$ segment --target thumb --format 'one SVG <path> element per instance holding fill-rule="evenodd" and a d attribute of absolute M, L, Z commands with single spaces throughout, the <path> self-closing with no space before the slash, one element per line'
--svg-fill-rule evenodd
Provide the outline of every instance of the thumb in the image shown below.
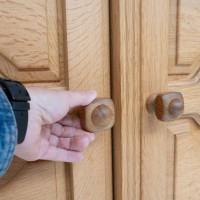
<path fill-rule="evenodd" d="M 28 88 L 28 91 L 30 95 L 31 99 L 30 104 L 32 113 L 38 111 L 40 116 L 42 116 L 43 125 L 44 124 L 50 124 L 60 120 L 66 115 L 70 108 L 78 106 L 83 106 L 87 105 L 93 101 L 96 97 L 96 95 L 97 95 L 95 91 L 63 91 L 51 89 L 43 88 Z"/>
<path fill-rule="evenodd" d="M 95 91 L 91 90 L 89 91 L 68 91 L 66 92 L 66 96 L 69 108 L 70 109 L 74 107 L 81 106 L 85 106 L 92 102 L 95 98 L 96 98 L 97 94 Z"/>

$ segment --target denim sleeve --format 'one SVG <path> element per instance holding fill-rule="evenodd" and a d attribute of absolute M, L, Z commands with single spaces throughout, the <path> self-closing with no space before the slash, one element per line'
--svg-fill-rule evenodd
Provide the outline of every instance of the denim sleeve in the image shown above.
<path fill-rule="evenodd" d="M 1 88 L 0 91 L 0 177 L 3 176 L 9 167 L 13 157 L 15 148 L 17 141 L 17 128 L 14 114 L 11 106 L 6 96 L 2 90 Z"/>

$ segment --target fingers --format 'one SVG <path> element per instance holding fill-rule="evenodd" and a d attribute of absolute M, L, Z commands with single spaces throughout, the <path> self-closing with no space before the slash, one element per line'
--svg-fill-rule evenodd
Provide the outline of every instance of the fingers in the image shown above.
<path fill-rule="evenodd" d="M 71 138 L 60 138 L 54 135 L 51 135 L 49 138 L 49 145 L 52 146 L 68 150 L 77 151 L 82 151 L 88 147 L 90 143 L 91 142 L 87 136 L 79 136 Z"/>
<path fill-rule="evenodd" d="M 55 124 L 51 125 L 51 134 L 52 134 L 58 137 L 69 137 L 71 138 L 75 136 L 87 136 L 91 142 L 92 141 L 94 140 L 94 134 L 89 132 L 87 132 L 81 129 L 79 129 L 72 127 L 62 126 L 62 125 L 58 123 L 53 123 Z"/>
<path fill-rule="evenodd" d="M 82 160 L 84 156 L 83 153 L 84 152 L 73 151 L 69 151 L 64 149 L 51 146 L 50 146 L 47 151 L 42 157 L 41 155 L 41 159 L 46 160 L 56 161 L 69 162 L 78 162 Z"/>
<path fill-rule="evenodd" d="M 49 145 L 52 146 L 58 147 L 59 142 L 59 138 L 58 137 L 54 135 L 50 135 L 49 140 L 48 138 L 49 142 Z"/>
<path fill-rule="evenodd" d="M 66 115 L 63 119 L 58 122 L 60 124 L 64 126 L 68 126 L 76 128 L 81 129 L 81 127 L 80 120 L 76 119 L 73 119 L 70 115 Z"/>
<path fill-rule="evenodd" d="M 97 94 L 95 91 L 91 90 L 92 91 L 68 91 L 67 94 L 68 104 L 69 102 L 69 108 L 80 106 L 85 106 L 92 102 L 92 101 L 96 98 Z"/>
<path fill-rule="evenodd" d="M 60 138 L 59 141 L 58 147 L 63 149 L 70 150 L 78 151 L 82 151 L 89 146 L 90 141 L 88 137 L 86 136 L 77 136 L 79 137 L 69 138 Z"/>
<path fill-rule="evenodd" d="M 50 145 L 46 153 L 42 157 L 41 159 L 48 160 L 60 161 L 69 162 L 77 162 L 83 159 L 83 155 L 82 151 L 89 146 L 90 142 L 94 140 L 94 134 L 72 127 L 64 127 L 60 124 L 56 123 L 51 126 L 51 135 L 49 138 L 49 143 Z"/>

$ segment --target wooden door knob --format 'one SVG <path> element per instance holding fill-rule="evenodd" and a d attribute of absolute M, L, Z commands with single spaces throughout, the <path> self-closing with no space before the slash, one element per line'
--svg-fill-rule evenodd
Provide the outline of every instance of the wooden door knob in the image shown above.
<path fill-rule="evenodd" d="M 166 92 L 168 93 L 163 93 L 155 94 L 151 95 L 147 100 L 146 104 L 148 112 L 151 113 L 155 113 L 156 117 L 160 120 L 166 122 L 175 120 L 179 118 L 183 115 L 184 109 L 184 102 L 182 94 L 178 92 Z"/>
<path fill-rule="evenodd" d="M 80 119 L 82 128 L 87 131 L 95 133 L 97 132 L 101 132 L 110 129 L 114 125 L 115 119 L 115 113 L 114 104 L 112 100 L 107 98 L 99 98 L 97 99 L 96 99 L 91 103 L 87 106 L 81 108 L 80 111 Z"/>

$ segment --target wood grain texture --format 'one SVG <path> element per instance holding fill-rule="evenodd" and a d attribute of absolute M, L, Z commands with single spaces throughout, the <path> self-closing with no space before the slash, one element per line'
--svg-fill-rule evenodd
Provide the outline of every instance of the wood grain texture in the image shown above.
<path fill-rule="evenodd" d="M 168 129 L 167 146 L 167 172 L 166 176 L 167 176 L 166 195 L 166 199 L 175 199 L 176 185 L 175 176 L 176 178 L 176 165 L 177 153 L 176 149 L 177 141 L 177 136 L 181 134 L 188 134 L 190 131 L 190 127 L 189 123 L 185 120 L 181 119 L 181 120 L 173 122 L 170 122 L 167 127 Z"/>
<path fill-rule="evenodd" d="M 167 199 L 167 177 L 166 177 L 168 165 L 167 164 L 167 131 L 166 124 L 157 120 L 156 117 L 152 117 L 147 111 L 145 106 L 147 98 L 152 94 L 167 91 L 168 60 L 168 28 L 169 18 L 168 20 L 169 12 L 169 1 L 157 0 L 159 1 L 154 2 L 150 0 L 143 0 L 141 7 L 141 50 L 142 48 L 141 55 L 141 99 L 142 103 L 141 108 L 142 113 L 141 122 L 141 161 L 142 159 L 141 168 L 141 200 L 161 200 Z"/>
<path fill-rule="evenodd" d="M 1 200 L 10 199 L 14 199 L 18 200 L 19 199 L 30 199 L 28 200 L 36 199 L 50 199 L 54 200 L 57 199 L 57 195 L 55 181 L 55 167 L 53 162 L 45 162 L 40 161 L 40 162 L 29 163 L 20 173 L 16 175 L 15 179 L 5 186 L 6 187 L 1 188 L 0 194 L 0 198 Z M 37 168 L 37 172 L 36 174 L 36 170 Z"/>
<path fill-rule="evenodd" d="M 113 149 L 114 157 L 114 199 L 119 200 L 128 200 L 132 199 L 137 200 L 141 199 L 140 184 L 140 130 L 141 126 L 140 115 L 141 110 L 140 91 L 140 69 L 141 71 L 140 62 L 140 0 L 111 0 L 110 8 L 111 26 L 111 42 L 112 46 L 111 48 L 112 56 L 111 54 L 112 86 L 112 93 L 115 105 L 116 113 L 116 120 L 113 131 L 113 139 L 114 145 Z"/>
<path fill-rule="evenodd" d="M 200 186 L 198 178 L 200 162 L 198 154 L 199 148 L 199 130 L 198 126 L 194 123 L 192 123 L 192 120 L 187 120 L 183 119 L 169 124 L 168 128 L 171 139 L 171 142 L 173 142 L 173 146 L 167 151 L 171 151 L 171 157 L 173 153 L 173 161 L 168 163 L 170 167 L 172 172 L 169 176 L 170 182 L 169 180 L 168 185 L 171 183 L 171 194 L 168 195 L 169 199 L 184 199 L 182 200 L 191 199 L 195 200 L 199 199 L 199 188 Z M 170 140 L 167 141 L 170 142 Z"/>
<path fill-rule="evenodd" d="M 169 82 L 169 86 L 170 90 L 177 91 L 181 92 L 183 96 L 184 100 L 185 109 L 182 117 L 186 117 L 186 118 L 190 117 L 193 118 L 200 126 L 200 112 L 199 105 L 200 99 L 199 95 L 200 79 L 200 67 L 199 69 L 200 61 L 200 56 L 195 60 L 191 66 L 191 69 L 193 69 L 192 73 L 187 76 L 184 80 L 171 81 Z"/>
<path fill-rule="evenodd" d="M 76 89 L 80 90 L 95 89 L 101 97 L 110 97 L 110 91 L 109 52 L 108 11 L 108 0 L 85 1 L 64 1 L 60 0 L 40 1 L 7 1 L 1 0 L 0 16 L 3 23 L 0 24 L 0 42 L 1 46 L 0 51 L 1 76 L 17 79 L 29 85 L 33 86 L 58 87 L 63 86 L 69 89 Z M 68 199 L 72 199 L 76 200 L 81 199 L 112 199 L 112 175 L 111 142 L 111 135 L 110 131 L 106 131 L 103 135 L 96 135 L 96 139 L 86 154 L 85 160 L 79 164 L 71 165 L 62 163 L 46 162 L 40 162 L 28 163 L 18 174 L 14 173 L 11 181 L 0 190 L 0 199 L 57 199 L 61 200 Z"/>
<path fill-rule="evenodd" d="M 176 65 L 180 66 L 171 65 L 174 66 L 174 72 L 170 69 L 169 73 L 173 72 L 176 76 L 169 74 L 168 90 L 178 91 L 182 93 L 184 100 L 185 107 L 183 117 L 191 117 L 195 120 L 189 119 L 182 119 L 175 122 L 170 122 L 168 125 L 169 134 L 173 135 L 171 141 L 173 144 L 170 149 L 168 146 L 168 152 L 173 152 L 171 157 L 168 161 L 168 166 L 170 166 L 171 171 L 167 185 L 172 185 L 171 190 L 168 194 L 168 199 L 199 199 L 199 181 L 197 178 L 199 175 L 199 168 L 200 164 L 199 155 L 199 113 L 199 74 L 200 54 L 198 45 L 199 41 L 198 30 L 199 32 L 199 22 L 197 18 L 199 18 L 199 1 L 189 1 L 185 0 L 179 1 L 174 1 L 170 0 L 170 5 L 175 6 L 178 13 L 176 33 L 176 41 L 171 41 L 175 48 L 176 45 Z M 172 48 L 170 49 L 171 53 L 173 54 Z"/>
<path fill-rule="evenodd" d="M 0 179 L 0 189 L 10 183 L 20 171 L 24 169 L 25 166 L 26 168 L 26 161 L 23 160 L 17 157 L 14 157 L 10 167 L 9 168 L 9 169 L 6 174 L 2 177 Z"/>
<path fill-rule="evenodd" d="M 189 132 L 185 132 L 185 135 L 183 128 L 180 129 L 182 133 L 177 135 L 176 134 L 175 156 L 175 163 L 174 168 L 175 172 L 174 181 L 175 185 L 174 190 L 174 199 L 184 199 L 182 200 L 190 199 L 195 200 L 199 199 L 200 194 L 199 192 L 200 184 L 199 179 L 200 173 L 199 169 L 200 165 L 200 159 L 199 154 L 200 150 L 199 145 L 200 141 L 199 136 L 200 132 L 199 128 L 196 124 L 191 121 L 188 120 L 189 126 Z"/>
<path fill-rule="evenodd" d="M 178 66 L 190 67 L 190 66 L 194 60 L 195 60 L 198 55 L 200 51 L 200 46 L 199 48 L 200 40 L 199 36 L 200 30 L 200 23 L 198 19 L 199 19 L 200 15 L 200 2 L 196 0 L 181 0 L 177 1 L 177 9 L 178 13 L 177 20 L 177 50 L 176 62 Z"/>
<path fill-rule="evenodd" d="M 88 105 L 84 107 L 81 107 L 79 112 L 80 116 L 81 126 L 84 130 L 95 133 L 105 131 L 110 129 L 113 127 L 115 120 L 115 111 L 114 104 L 112 100 L 108 98 L 98 98 Z"/>
<path fill-rule="evenodd" d="M 78 1 L 65 1 L 61 0 L 39 1 L 7 1 L 1 0 L 0 16 L 2 19 L 0 44 L 2 44 L 0 59 L 1 66 L 0 71 L 2 76 L 11 78 L 15 78 L 31 86 L 41 86 L 57 88 L 65 87 L 71 90 L 75 89 L 80 90 L 95 89 L 101 97 L 110 97 L 109 44 L 109 34 L 108 29 L 109 25 L 108 10 L 108 0 Z M 112 200 L 112 161 L 111 132 L 107 131 L 102 134 L 96 136 L 96 139 L 86 153 L 85 160 L 78 164 L 71 165 L 62 163 L 46 162 L 40 162 L 28 163 L 26 167 L 16 175 L 12 181 L 0 190 L 0 199 L 57 199 L 61 200 L 68 199 L 89 199 L 94 200 L 103 199 Z M 7 44 L 9 51 L 5 48 Z M 12 47 L 16 45 L 16 49 Z"/>
<path fill-rule="evenodd" d="M 64 66 L 64 55 L 66 54 L 64 50 L 64 45 L 63 30 L 65 22 L 63 18 L 63 13 L 64 1 L 59 0 L 43 1 L 39 1 L 35 0 L 31 1 L 8 1 L 0 0 L 0 16 L 1 20 L 0 29 L 0 72 L 1 76 L 20 80 L 30 86 L 56 87 L 65 86 L 67 82 L 67 65 Z M 1 187 L 0 192 L 0 200 L 10 199 L 57 199 L 62 200 L 71 198 L 70 174 L 69 165 L 65 165 L 64 163 L 44 162 L 25 163 L 25 162 L 15 157 L 13 162 L 8 172 L 4 177 L 0 179 L 0 183 Z"/>
<path fill-rule="evenodd" d="M 115 199 L 168 200 L 174 200 L 199 199 L 199 149 L 199 126 L 190 119 L 181 119 L 175 122 L 165 123 L 158 122 L 156 118 L 148 114 L 145 106 L 147 98 L 152 94 L 170 91 L 182 93 L 185 103 L 184 117 L 193 117 L 196 121 L 198 117 L 195 113 L 199 112 L 199 71 L 200 61 L 198 40 L 199 21 L 196 19 L 199 14 L 199 1 L 195 0 L 169 0 L 165 1 L 161 0 L 156 1 L 146 0 L 139 1 L 141 4 L 136 11 L 137 0 L 131 2 L 127 1 L 111 1 L 112 51 L 113 87 L 113 97 L 116 102 L 116 112 L 118 113 L 114 130 L 115 135 L 114 140 Z M 139 125 L 138 127 L 132 113 L 139 118 Z M 141 136 L 137 141 L 134 134 L 138 132 Z M 140 86 L 135 91 L 135 86 L 139 83 Z M 137 176 L 139 185 L 134 181 Z M 133 76 L 138 69 L 137 77 Z M 132 159 L 134 156 L 136 164 Z M 139 152 L 139 157 L 135 156 Z M 140 168 L 138 172 L 136 166 Z M 138 24 L 141 24 L 138 29 Z"/>
<path fill-rule="evenodd" d="M 58 86 L 64 86 L 63 45 L 63 22 L 62 1 L 58 0 L 42 1 L 37 0 L 29 1 L 22 0 L 18 1 L 10 1 L 0 0 L 0 15 L 1 19 L 0 28 L 0 42 L 1 46 L 0 53 L 0 63 L 2 67 L 0 71 L 1 76 L 17 79 L 25 83 L 40 83 L 47 82 L 51 83 L 53 82 Z"/>
<path fill-rule="evenodd" d="M 109 33 L 108 0 L 84 0 L 76 1 L 66 0 L 66 22 L 67 26 L 66 28 L 67 40 L 68 72 L 69 79 L 68 80 L 70 90 L 82 90 L 93 89 L 97 91 L 98 96 L 108 98 L 110 97 L 110 72 L 109 49 Z M 112 200 L 112 158 L 111 131 L 106 131 L 100 134 L 97 133 L 94 141 L 86 152 L 84 160 L 77 164 L 73 164 L 71 168 L 72 180 L 73 200 L 80 200 L 84 199 L 91 200 Z"/>
<path fill-rule="evenodd" d="M 199 36 L 200 26 L 199 20 L 200 14 L 199 10 L 200 8 L 200 2 L 196 0 L 170 0 L 170 4 L 169 17 L 170 15 L 169 24 L 169 69 L 170 79 L 173 79 L 174 75 L 176 75 L 176 80 L 186 78 L 184 77 L 192 72 L 191 65 L 198 55 L 200 50 L 199 46 L 200 42 Z"/>
<path fill-rule="evenodd" d="M 147 91 L 151 90 L 152 94 L 156 93 L 155 89 L 163 91 L 176 91 L 182 93 L 185 107 L 183 117 L 192 117 L 198 121 L 198 117 L 195 113 L 199 112 L 199 81 L 199 52 L 192 44 L 199 39 L 194 31 L 199 29 L 197 20 L 194 15 L 198 15 L 198 1 L 176 1 L 170 0 L 169 2 L 164 1 L 160 1 L 155 4 L 149 1 L 149 5 L 146 0 L 142 7 L 147 8 L 142 12 L 145 17 L 145 22 L 143 33 L 144 43 L 141 43 L 147 48 L 143 48 L 142 58 L 143 62 L 142 71 L 147 73 L 142 73 L 144 82 L 142 84 L 142 91 L 148 87 Z M 199 129 L 192 119 L 182 119 L 175 122 L 171 122 L 166 125 L 157 123 L 149 117 L 143 118 L 143 122 L 148 123 L 144 126 L 143 131 L 149 129 L 149 133 L 145 135 L 142 130 L 142 158 L 143 162 L 142 169 L 142 181 L 143 199 L 184 199 L 199 199 L 199 180 L 196 178 L 199 173 L 199 144 Z M 178 42 L 178 48 L 174 49 L 170 45 L 176 46 L 175 40 L 171 40 L 164 34 L 169 33 L 172 27 L 166 23 L 168 20 L 168 16 L 175 17 L 168 14 L 172 6 L 178 6 L 176 8 L 179 13 L 175 13 L 179 16 L 177 19 L 177 28 L 178 32 L 176 38 Z M 170 55 L 178 56 L 176 62 L 177 66 L 173 65 L 177 70 L 174 77 L 171 74 L 166 56 L 168 53 L 169 65 L 171 62 Z M 168 82 L 167 81 L 167 65 L 169 71 Z M 182 68 L 186 67 L 188 71 L 187 72 Z M 147 77 L 155 77 L 151 80 Z M 196 9 L 194 12 L 190 11 L 195 8 Z M 155 13 L 160 13 L 157 17 Z M 168 88 L 166 87 L 166 83 L 168 83 Z M 168 3 L 170 6 L 168 11 Z M 162 59 L 159 58 L 163 55 Z M 156 51 L 160 48 L 160 51 Z M 166 127 L 168 130 L 166 133 Z"/>
<path fill-rule="evenodd" d="M 171 122 L 168 126 L 169 131 L 170 129 L 171 134 L 174 134 L 175 140 L 176 142 L 174 146 L 175 158 L 173 165 L 174 174 L 173 179 L 174 184 L 173 191 L 173 199 L 184 199 L 182 200 L 191 199 L 199 199 L 199 181 L 196 177 L 198 176 L 200 163 L 199 156 L 199 128 L 199 100 L 199 69 L 200 57 L 198 56 L 193 62 L 191 66 L 190 66 L 193 71 L 185 79 L 179 80 L 174 80 L 169 82 L 169 90 L 176 90 L 180 91 L 183 95 L 185 103 L 185 109 L 183 117 L 188 118 L 192 118 L 195 120 L 187 120 L 187 127 L 183 125 L 182 121 L 178 122 L 176 126 L 171 130 Z"/>

